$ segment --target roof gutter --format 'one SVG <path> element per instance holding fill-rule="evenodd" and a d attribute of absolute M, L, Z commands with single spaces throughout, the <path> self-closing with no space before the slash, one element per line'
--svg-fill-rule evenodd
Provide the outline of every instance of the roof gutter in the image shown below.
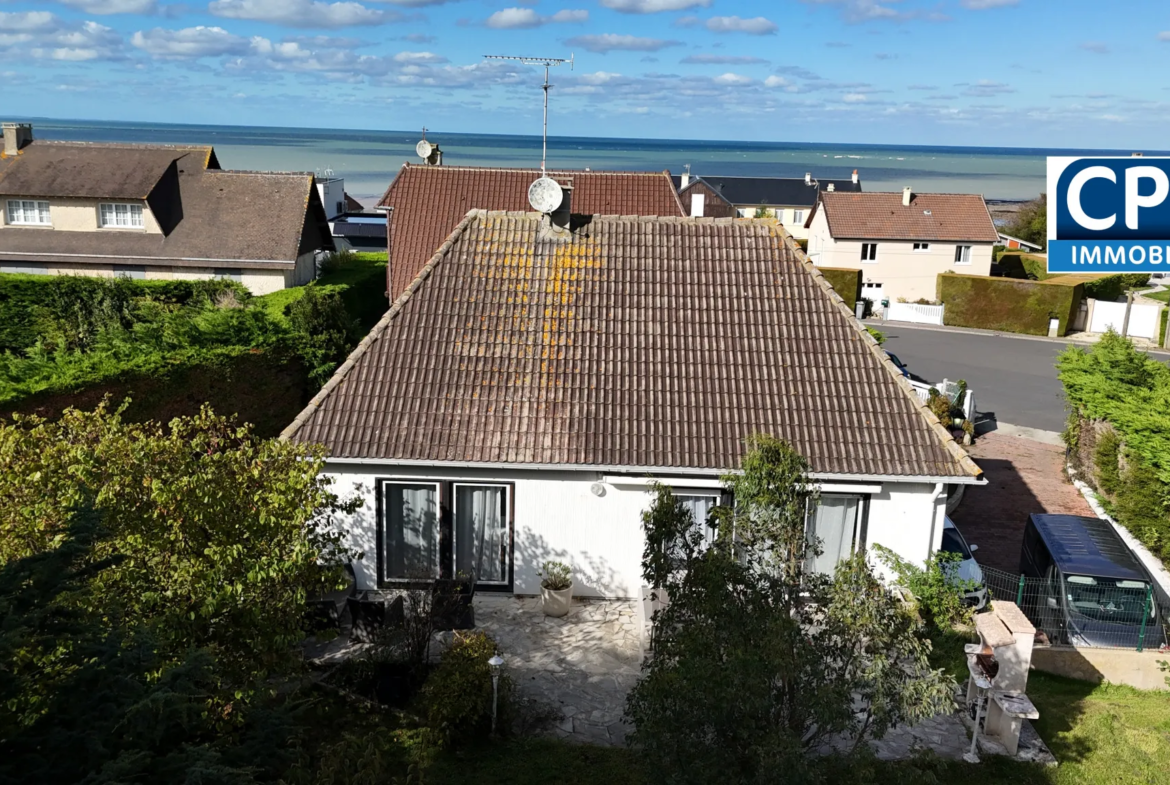
<path fill-rule="evenodd" d="M 22 258 L 29 257 L 41 257 L 58 258 L 131 260 L 168 262 L 194 262 L 271 265 L 276 264 L 295 264 L 297 260 L 218 258 L 135 256 L 120 254 L 75 254 L 55 252 L 29 252 L 0 250 L 0 255 L 14 256 Z"/>
<path fill-rule="evenodd" d="M 726 474 L 742 474 L 742 469 L 718 469 L 706 467 L 622 466 L 599 464 L 557 464 L 526 462 L 514 462 L 441 461 L 414 459 L 326 457 L 326 463 L 332 465 L 378 466 L 412 466 L 421 467 L 532 471 L 586 472 L 599 473 L 615 477 L 656 475 L 661 477 L 702 479 L 707 478 L 718 478 Z M 890 482 L 927 484 L 984 485 L 988 483 L 981 477 L 872 474 L 819 472 L 808 472 L 808 479 L 823 481 L 867 483 Z"/>

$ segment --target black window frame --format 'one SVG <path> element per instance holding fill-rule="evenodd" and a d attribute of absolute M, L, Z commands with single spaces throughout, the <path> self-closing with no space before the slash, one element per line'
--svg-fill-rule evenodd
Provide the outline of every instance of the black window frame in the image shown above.
<path fill-rule="evenodd" d="M 398 477 L 380 477 L 375 480 L 375 514 L 376 582 L 379 588 L 388 589 L 420 588 L 428 582 L 418 580 L 386 578 L 386 511 L 384 507 L 385 489 L 387 485 L 433 485 L 438 487 L 439 563 L 439 580 L 455 579 L 455 485 L 505 487 L 506 515 L 508 530 L 507 582 L 498 583 L 484 583 L 476 575 L 476 591 L 506 593 L 513 593 L 515 576 L 515 482 L 470 478 Z"/>
<path fill-rule="evenodd" d="M 861 261 L 867 263 L 874 263 L 877 261 L 878 251 L 878 243 L 874 242 L 874 243 L 863 242 L 861 245 Z"/>

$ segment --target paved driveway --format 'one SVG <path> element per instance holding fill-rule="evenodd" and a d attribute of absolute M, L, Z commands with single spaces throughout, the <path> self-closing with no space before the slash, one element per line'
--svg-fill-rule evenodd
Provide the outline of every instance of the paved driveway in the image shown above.
<path fill-rule="evenodd" d="M 975 558 L 980 564 L 1017 574 L 1024 527 L 1028 514 L 1045 512 L 1093 516 L 1093 512 L 1077 489 L 1069 483 L 1063 472 L 1065 448 L 1018 437 L 1001 435 L 993 432 L 980 437 L 971 450 L 972 456 L 984 471 L 988 482 L 986 486 L 968 487 L 960 506 L 950 516 L 968 542 L 980 546 Z"/>

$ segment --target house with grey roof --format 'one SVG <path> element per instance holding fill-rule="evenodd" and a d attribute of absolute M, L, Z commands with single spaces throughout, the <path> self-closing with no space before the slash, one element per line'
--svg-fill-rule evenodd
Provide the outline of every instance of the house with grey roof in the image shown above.
<path fill-rule="evenodd" d="M 652 479 L 670 485 L 701 522 L 723 494 L 719 477 L 740 467 L 747 437 L 762 432 L 785 439 L 807 458 L 821 493 L 808 525 L 825 546 L 816 566 L 829 572 L 843 556 L 881 544 L 920 564 L 941 546 L 947 496 L 961 485 L 983 483 L 981 470 L 918 399 L 889 359 L 783 229 L 773 220 L 573 215 L 563 228 L 538 213 L 469 211 L 365 339 L 281 437 L 325 446 L 338 493 L 363 497 L 364 508 L 337 521 L 364 558 L 354 565 L 359 589 L 389 589 L 423 576 L 476 575 L 479 589 L 538 595 L 540 565 L 552 558 L 572 565 L 577 596 L 640 597 L 643 513 Z"/>
<path fill-rule="evenodd" d="M 315 254 L 335 248 L 312 174 L 240 172 L 221 169 L 213 147 L 35 141 L 29 124 L 4 123 L 0 163 L 0 272 L 127 277 L 145 279 L 190 279 L 227 278 L 239 281 L 257 295 L 306 283 L 315 276 Z"/>
<path fill-rule="evenodd" d="M 807 172 L 803 178 L 697 175 L 688 172 L 672 177 L 687 214 L 693 217 L 754 217 L 762 210 L 766 216 L 776 218 L 795 239 L 806 239 L 808 234 L 804 224 L 822 192 L 862 192 L 862 186 L 858 172 L 854 169 L 851 179 L 820 179 Z"/>

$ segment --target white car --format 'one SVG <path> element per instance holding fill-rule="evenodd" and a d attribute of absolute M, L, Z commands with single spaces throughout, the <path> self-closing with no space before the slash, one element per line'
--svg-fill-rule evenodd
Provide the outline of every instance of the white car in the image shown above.
<path fill-rule="evenodd" d="M 941 550 L 958 554 L 962 560 L 958 563 L 955 578 L 968 586 L 973 585 L 979 587 L 963 593 L 965 601 L 977 611 L 983 609 L 987 603 L 987 591 L 982 570 L 972 554 L 979 549 L 977 545 L 968 545 L 964 537 L 947 516 L 944 521 L 942 544 Z"/>

